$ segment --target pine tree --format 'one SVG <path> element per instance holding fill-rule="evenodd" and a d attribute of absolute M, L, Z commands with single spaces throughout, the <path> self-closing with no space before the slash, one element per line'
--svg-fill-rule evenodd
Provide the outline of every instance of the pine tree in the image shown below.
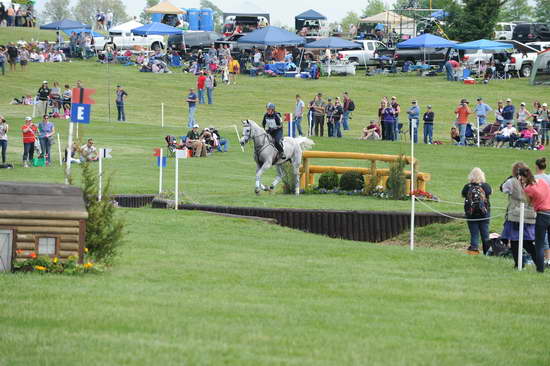
<path fill-rule="evenodd" d="M 533 12 L 533 8 L 529 5 L 528 0 L 508 0 L 501 10 L 500 19 L 502 21 L 528 21 L 531 19 Z"/>

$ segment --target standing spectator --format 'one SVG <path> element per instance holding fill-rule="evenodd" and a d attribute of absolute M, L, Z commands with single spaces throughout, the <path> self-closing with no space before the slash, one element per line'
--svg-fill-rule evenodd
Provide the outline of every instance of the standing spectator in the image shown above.
<path fill-rule="evenodd" d="M 99 158 L 97 150 L 95 146 L 94 147 L 94 142 L 91 138 L 87 140 L 87 144 L 86 144 L 79 148 L 80 154 L 80 161 L 83 163 L 97 161 Z"/>
<path fill-rule="evenodd" d="M 238 61 L 236 59 L 229 56 L 229 62 L 228 66 L 229 74 L 229 80 L 228 85 L 232 82 L 234 83 L 232 84 L 236 84 L 237 74 L 241 73 L 240 72 L 240 65 Z"/>
<path fill-rule="evenodd" d="M 39 140 L 43 156 L 46 160 L 46 165 L 50 165 L 51 161 L 51 142 L 55 133 L 55 127 L 53 123 L 49 119 L 49 115 L 44 115 L 42 122 L 40 122 L 38 126 Z"/>
<path fill-rule="evenodd" d="M 189 111 L 188 120 L 188 127 L 191 128 L 196 124 L 195 116 L 196 110 L 196 103 L 198 102 L 198 98 L 193 89 L 194 88 L 189 88 L 189 93 L 186 100 L 188 104 Z"/>
<path fill-rule="evenodd" d="M 283 147 L 281 141 L 283 138 L 283 128 L 281 118 L 279 113 L 275 109 L 275 105 L 272 103 L 267 103 L 267 110 L 263 117 L 262 126 L 273 139 L 274 144 L 279 154 L 279 158 L 282 160 L 286 160 L 286 158 Z"/>
<path fill-rule="evenodd" d="M 409 122 L 410 139 L 414 141 L 414 143 L 418 143 L 418 127 L 419 123 L 420 109 L 418 105 L 416 100 L 412 100 L 411 102 L 411 106 L 407 111 Z"/>
<path fill-rule="evenodd" d="M 341 138 L 342 136 L 341 130 L 341 126 L 343 118 L 343 109 L 341 101 L 339 97 L 335 97 L 335 102 L 334 109 L 332 114 L 333 128 L 333 137 L 336 137 Z"/>
<path fill-rule="evenodd" d="M 382 109 L 381 114 L 381 118 L 383 125 L 383 129 L 382 131 L 384 140 L 395 141 L 395 131 L 396 117 L 395 119 L 396 112 L 394 108 L 387 101 L 383 100 L 381 103 Z"/>
<path fill-rule="evenodd" d="M 208 71 L 207 74 L 205 81 L 205 85 L 207 94 L 208 104 L 213 104 L 213 94 L 216 83 L 214 74 L 210 71 Z"/>
<path fill-rule="evenodd" d="M 544 270 L 544 254 L 545 242 L 550 232 L 550 187 L 544 179 L 536 179 L 529 168 L 521 168 L 519 171 L 519 179 L 523 187 L 525 193 L 528 197 L 530 202 L 537 214 L 535 226 L 535 242 L 536 254 L 534 259 L 537 271 L 542 273 Z"/>
<path fill-rule="evenodd" d="M 205 90 L 206 76 L 204 75 L 204 71 L 200 71 L 197 80 L 197 88 L 198 94 L 199 104 L 205 104 Z"/>
<path fill-rule="evenodd" d="M 470 108 L 466 99 L 462 99 L 459 106 L 455 109 L 455 113 L 457 116 L 456 126 L 459 132 L 460 138 L 459 145 L 466 146 L 466 127 L 469 122 L 468 121 L 469 115 L 473 113 Z"/>
<path fill-rule="evenodd" d="M 533 103 L 533 110 L 531 114 L 533 119 L 533 124 L 536 129 L 539 130 L 540 128 L 541 121 L 539 119 L 539 111 L 542 110 L 542 106 L 540 102 L 537 100 L 536 99 Z"/>
<path fill-rule="evenodd" d="M 504 122 L 503 113 L 504 110 L 503 101 L 499 100 L 497 103 L 497 107 L 494 112 L 495 114 L 496 122 L 502 127 L 504 126 Z"/>
<path fill-rule="evenodd" d="M 535 178 L 539 180 L 544 180 L 550 187 L 550 175 L 546 174 L 545 169 L 546 171 L 547 165 L 546 158 L 542 157 L 544 158 L 537 159 L 535 163 L 536 165 L 536 173 Z M 544 248 L 545 254 L 545 258 L 546 266 L 550 266 L 550 248 L 548 244 L 548 239 L 547 241 L 546 239 Z"/>
<path fill-rule="evenodd" d="M 23 167 L 28 168 L 34 157 L 34 151 L 35 147 L 36 135 L 38 131 L 37 127 L 32 121 L 32 117 L 26 117 L 25 122 L 21 129 L 23 137 Z"/>
<path fill-rule="evenodd" d="M 508 195 L 508 203 L 506 211 L 506 219 L 501 236 L 501 238 L 510 242 L 512 253 L 516 268 L 518 265 L 518 252 L 519 234 L 520 212 L 520 204 L 525 202 L 524 219 L 524 231 L 523 233 L 524 247 L 535 261 L 536 253 L 534 244 L 535 236 L 535 228 L 536 214 L 532 206 L 527 202 L 526 197 L 523 192 L 523 188 L 518 178 L 519 169 L 528 167 L 524 163 L 518 162 L 513 165 L 512 170 L 512 175 L 502 184 L 500 188 L 502 192 Z M 485 247 L 483 252 L 486 253 Z"/>
<path fill-rule="evenodd" d="M 43 115 L 47 114 L 48 104 L 49 97 L 51 93 L 51 90 L 48 85 L 48 81 L 43 81 L 43 83 L 40 88 L 39 88 L 37 93 L 39 102 L 38 105 L 37 109 L 39 113 Z"/>
<path fill-rule="evenodd" d="M 305 104 L 301 98 L 299 94 L 296 94 L 296 103 L 294 113 L 294 115 L 292 137 L 296 137 L 296 129 L 298 132 L 299 136 L 303 136 L 301 125 L 303 114 L 305 108 Z"/>
<path fill-rule="evenodd" d="M 6 10 L 7 18 L 7 25 L 8 27 L 12 26 L 15 27 L 15 19 L 16 13 L 13 3 L 12 6 L 8 7 L 7 12 Z"/>
<path fill-rule="evenodd" d="M 334 131 L 333 115 L 334 111 L 334 105 L 331 98 L 327 98 L 327 103 L 325 106 L 325 111 L 327 126 L 328 133 L 327 134 L 328 137 L 333 137 Z"/>
<path fill-rule="evenodd" d="M 471 254 L 479 254 L 479 240 L 480 236 L 484 247 L 488 247 L 489 243 L 490 202 L 490 197 L 492 190 L 490 186 L 486 183 L 485 174 L 481 169 L 476 167 L 472 169 L 468 177 L 469 183 L 464 186 L 461 193 L 462 197 L 465 199 L 464 204 L 465 213 L 470 234 L 470 245 L 467 250 Z"/>
<path fill-rule="evenodd" d="M 8 62 L 10 66 L 10 70 L 11 72 L 15 72 L 16 70 L 16 66 L 19 53 L 18 49 L 17 48 L 13 43 L 9 43 L 7 48 Z"/>
<path fill-rule="evenodd" d="M 531 113 L 526 109 L 526 102 L 521 102 L 520 107 L 516 113 L 517 128 L 518 132 L 520 132 L 525 129 L 527 128 L 528 123 L 528 119 L 532 117 Z"/>
<path fill-rule="evenodd" d="M 106 14 L 105 17 L 106 25 L 108 31 L 111 28 L 113 20 L 114 15 L 113 14 L 112 10 L 109 9 Z"/>
<path fill-rule="evenodd" d="M 125 99 L 126 99 L 128 95 L 124 89 L 119 85 L 117 85 L 116 90 L 116 105 L 118 113 L 117 121 L 122 122 L 126 121 L 125 120 Z"/>
<path fill-rule="evenodd" d="M 63 108 L 65 116 L 71 115 L 70 114 L 71 104 L 72 94 L 72 90 L 68 84 L 64 84 L 64 90 L 62 94 L 62 98 Z"/>
<path fill-rule="evenodd" d="M 549 135 L 550 121 L 550 110 L 549 112 L 547 103 L 543 103 L 538 113 L 538 119 L 540 120 L 541 126 L 541 143 L 545 145 L 549 143 L 550 141 Z"/>
<path fill-rule="evenodd" d="M 314 135 L 323 137 L 324 133 L 324 128 L 325 108 L 325 104 L 322 98 L 322 93 L 318 93 L 315 98 L 311 103 L 313 110 L 313 125 L 312 129 L 314 129 Z"/>
<path fill-rule="evenodd" d="M 397 100 L 397 96 L 392 96 L 390 106 L 393 108 L 394 112 L 394 121 L 393 125 L 394 129 L 393 137 L 394 135 L 394 140 L 398 140 L 399 138 L 399 133 L 402 127 L 402 123 L 401 125 L 399 118 L 399 115 L 401 111 L 400 105 Z"/>
<path fill-rule="evenodd" d="M 258 49 L 256 49 L 254 54 L 253 57 L 253 65 L 256 67 L 260 66 L 262 61 L 262 54 L 260 50 Z"/>
<path fill-rule="evenodd" d="M 480 127 L 487 123 L 487 119 L 488 113 L 492 111 L 492 109 L 490 106 L 483 102 L 483 100 L 481 97 L 477 98 L 477 103 L 474 109 L 475 112 L 478 120 L 479 127 Z"/>
<path fill-rule="evenodd" d="M 423 138 L 424 144 L 432 144 L 433 142 L 433 132 L 434 116 L 434 112 L 432 111 L 432 107 L 431 105 L 427 105 L 427 110 L 423 115 L 424 126 L 423 127 Z"/>
<path fill-rule="evenodd" d="M 50 99 L 54 118 L 58 118 L 59 116 L 61 100 L 61 89 L 58 82 L 54 80 L 50 93 Z"/>
<path fill-rule="evenodd" d="M 7 58 L 7 54 L 5 49 L 4 46 L 0 46 L 0 68 L 2 72 L 2 76 L 6 75 L 5 74 L 5 65 Z"/>
<path fill-rule="evenodd" d="M 21 47 L 19 51 L 19 64 L 20 62 L 21 71 L 25 71 L 30 57 L 30 53 L 29 52 L 25 47 Z"/>
<path fill-rule="evenodd" d="M 506 104 L 503 108 L 502 112 L 501 112 L 503 119 L 504 123 L 510 122 L 514 122 L 513 121 L 515 113 L 515 108 L 510 98 L 506 99 Z"/>
<path fill-rule="evenodd" d="M 3 116 L 0 115 L 0 145 L 2 161 L 2 165 L 6 163 L 6 159 L 8 140 L 8 136 L 7 134 L 9 130 L 9 127 L 6 120 Z"/>
<path fill-rule="evenodd" d="M 349 96 L 348 92 L 347 91 L 343 93 L 343 116 L 342 120 L 343 128 L 345 131 L 350 129 L 349 124 L 350 114 L 355 108 L 355 107 L 354 103 Z"/>

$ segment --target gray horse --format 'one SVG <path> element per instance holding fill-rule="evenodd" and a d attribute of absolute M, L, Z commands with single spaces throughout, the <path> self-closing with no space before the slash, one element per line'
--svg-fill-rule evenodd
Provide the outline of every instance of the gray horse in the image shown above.
<path fill-rule="evenodd" d="M 305 137 L 300 137 L 296 138 L 286 137 L 283 140 L 284 152 L 287 160 L 282 160 L 278 159 L 278 152 L 273 144 L 271 136 L 255 122 L 251 120 L 243 120 L 243 136 L 240 141 L 241 145 L 245 145 L 251 138 L 254 142 L 254 158 L 257 164 L 255 193 L 259 194 L 261 190 L 273 190 L 282 179 L 285 174 L 283 169 L 282 164 L 289 160 L 292 165 L 295 177 L 295 194 L 299 196 L 299 171 L 302 159 L 302 154 L 304 150 L 308 150 L 314 145 L 313 141 Z M 277 166 L 277 175 L 270 187 L 266 188 L 261 182 L 261 178 L 264 172 L 273 165 Z"/>

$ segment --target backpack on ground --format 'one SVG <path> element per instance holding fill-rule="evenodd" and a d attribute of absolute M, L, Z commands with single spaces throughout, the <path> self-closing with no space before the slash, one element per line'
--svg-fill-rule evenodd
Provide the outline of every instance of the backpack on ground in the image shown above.
<path fill-rule="evenodd" d="M 484 254 L 488 256 L 507 257 L 511 255 L 511 250 L 507 243 L 503 241 L 500 237 L 498 237 L 489 239 L 488 248 L 484 248 Z"/>
<path fill-rule="evenodd" d="M 467 217 L 474 217 L 481 218 L 486 216 L 488 212 L 488 203 L 486 195 L 481 185 L 477 184 L 471 184 L 468 191 L 464 204 L 464 209 Z"/>
<path fill-rule="evenodd" d="M 355 109 L 355 105 L 354 101 L 350 99 L 348 106 L 348 111 L 354 111 Z"/>

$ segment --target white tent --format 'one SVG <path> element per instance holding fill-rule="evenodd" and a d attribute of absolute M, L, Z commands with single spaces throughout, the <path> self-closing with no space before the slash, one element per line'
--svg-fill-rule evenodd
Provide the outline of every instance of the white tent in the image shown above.
<path fill-rule="evenodd" d="M 414 23 L 414 19 L 404 16 L 388 10 L 383 12 L 366 18 L 362 18 L 359 22 L 366 23 L 381 23 L 393 26 L 395 26 L 406 23 Z"/>
<path fill-rule="evenodd" d="M 137 28 L 143 26 L 143 24 L 134 20 L 132 20 L 125 23 L 120 24 L 109 29 L 109 32 L 114 33 L 127 33 L 131 32 L 132 29 Z"/>

